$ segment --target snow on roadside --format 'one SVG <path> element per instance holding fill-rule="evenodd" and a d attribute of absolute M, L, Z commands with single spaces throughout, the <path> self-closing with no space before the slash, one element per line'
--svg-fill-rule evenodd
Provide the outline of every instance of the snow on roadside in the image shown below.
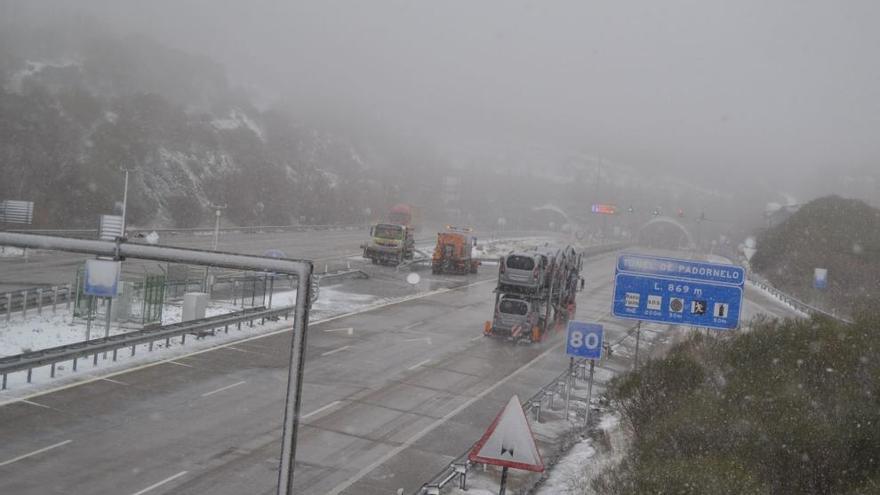
<path fill-rule="evenodd" d="M 227 334 L 219 330 L 215 335 L 202 338 L 187 336 L 184 346 L 181 337 L 171 338 L 171 345 L 166 349 L 164 340 L 155 342 L 151 353 L 148 344 L 138 345 L 134 356 L 127 350 L 119 351 L 116 362 L 102 356 L 94 366 L 92 358 L 80 360 L 78 370 L 73 373 L 71 361 L 56 365 L 56 377 L 51 379 L 49 366 L 33 368 L 32 383 L 28 384 L 24 371 L 8 375 L 8 390 L 0 392 L 0 403 L 30 394 L 39 390 L 105 375 L 153 362 L 173 360 L 177 357 L 257 337 L 269 333 L 288 330 L 293 321 L 282 319 L 278 321 L 266 321 L 264 325 L 256 324 L 252 327 L 243 324 L 240 330 L 232 326 Z M 25 350 L 41 349 L 81 341 L 85 338 L 85 325 L 78 323 L 71 325 L 71 314 L 67 311 L 61 311 L 56 315 L 44 309 L 43 315 L 29 314 L 27 322 L 12 322 L 8 325 L 0 320 L 0 356 L 19 354 Z M 329 318 L 357 311 L 362 311 L 379 305 L 421 296 L 421 294 L 390 298 L 347 292 L 329 287 L 321 289 L 321 296 L 313 305 L 310 315 L 312 325 Z M 273 307 L 278 308 L 287 305 L 295 299 L 296 290 L 277 293 L 273 296 Z M 207 312 L 208 316 L 227 313 L 236 310 L 228 301 L 220 301 Z M 96 323 L 92 328 L 92 336 L 103 336 L 104 326 Z M 181 310 L 179 306 L 165 307 L 166 315 L 180 314 Z M 115 325 L 111 327 L 111 335 L 131 331 Z M 169 320 L 180 321 L 172 316 L 168 316 Z"/>
<path fill-rule="evenodd" d="M 590 495 L 595 493 L 590 486 L 591 482 L 606 469 L 617 463 L 625 452 L 627 442 L 625 432 L 621 429 L 619 416 L 611 413 L 604 413 L 593 435 L 601 440 L 587 438 L 575 444 L 551 469 L 548 477 L 536 491 L 535 495 Z"/>
<path fill-rule="evenodd" d="M 22 248 L 6 246 L 0 246 L 0 258 L 9 257 L 19 257 L 23 256 L 24 252 Z"/>

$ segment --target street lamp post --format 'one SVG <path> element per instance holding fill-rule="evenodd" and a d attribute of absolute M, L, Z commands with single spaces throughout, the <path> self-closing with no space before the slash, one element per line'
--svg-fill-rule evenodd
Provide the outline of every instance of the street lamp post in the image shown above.
<path fill-rule="evenodd" d="M 215 209 L 215 226 L 214 230 L 213 239 L 212 250 L 216 252 L 218 245 L 219 228 L 220 224 L 221 211 L 227 207 L 227 205 L 213 205 L 213 204 L 209 206 Z"/>
<path fill-rule="evenodd" d="M 123 237 L 125 236 L 126 226 L 127 197 L 127 193 L 129 180 L 129 169 L 123 169 L 124 173 L 124 190 L 122 208 L 122 233 Z"/>
<path fill-rule="evenodd" d="M 212 245 L 212 251 L 217 251 L 218 246 L 219 230 L 221 214 L 222 210 L 228 206 L 226 205 L 218 205 L 210 204 L 209 207 L 215 209 L 215 224 Z M 210 266 L 205 266 L 205 274 L 203 283 L 204 291 L 202 292 L 208 293 L 208 284 L 209 272 Z"/>

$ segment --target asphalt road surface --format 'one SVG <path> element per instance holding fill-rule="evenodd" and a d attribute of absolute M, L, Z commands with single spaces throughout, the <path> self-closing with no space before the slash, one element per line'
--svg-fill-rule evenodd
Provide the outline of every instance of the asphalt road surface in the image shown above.
<path fill-rule="evenodd" d="M 555 377 L 567 364 L 560 334 L 538 345 L 517 345 L 481 336 L 482 323 L 492 315 L 494 270 L 486 267 L 480 275 L 464 277 L 450 290 L 310 326 L 302 416 L 295 479 L 298 494 L 376 494 L 411 493 L 470 446 L 514 392 L 524 399 Z M 0 493 L 28 495 L 87 493 L 91 495 L 197 494 L 230 495 L 275 493 L 280 445 L 283 393 L 286 385 L 290 335 L 284 332 L 249 339 L 190 356 L 45 393 L 0 406 Z M 632 323 L 608 318 L 614 258 L 612 254 L 586 260 L 587 289 L 579 294 L 578 319 L 604 322 L 609 341 L 623 335 Z M 761 312 L 785 314 L 785 310 L 749 290 L 745 317 Z"/>

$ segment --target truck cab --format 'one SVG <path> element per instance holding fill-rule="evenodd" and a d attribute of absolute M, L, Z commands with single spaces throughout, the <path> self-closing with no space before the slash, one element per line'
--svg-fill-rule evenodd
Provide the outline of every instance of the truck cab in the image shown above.
<path fill-rule="evenodd" d="M 370 240 L 364 247 L 364 257 L 372 260 L 373 264 L 382 263 L 399 264 L 406 260 L 413 260 L 415 244 L 413 228 L 408 225 L 385 223 L 379 223 L 370 228 Z"/>
<path fill-rule="evenodd" d="M 452 274 L 459 274 L 476 273 L 481 262 L 473 258 L 472 250 L 476 243 L 476 237 L 471 235 L 472 229 L 460 227 L 447 226 L 447 231 L 438 233 L 437 241 L 432 258 L 432 274 L 439 274 L 443 273 Z"/>

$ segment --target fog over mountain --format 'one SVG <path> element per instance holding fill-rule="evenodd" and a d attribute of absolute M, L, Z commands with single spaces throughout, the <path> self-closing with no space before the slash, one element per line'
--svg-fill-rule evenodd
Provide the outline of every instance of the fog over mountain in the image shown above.
<path fill-rule="evenodd" d="M 635 181 L 678 183 L 681 197 L 698 188 L 717 198 L 749 209 L 790 194 L 798 201 L 833 192 L 877 202 L 880 164 L 880 62 L 876 56 L 880 3 L 864 0 L 837 3 L 817 1 L 733 2 L 688 0 L 623 2 L 455 1 L 438 2 L 305 0 L 294 2 L 259 0 L 249 2 L 90 0 L 75 3 L 53 1 L 3 3 L 6 19 L 44 20 L 59 11 L 95 18 L 122 34 L 143 33 L 168 46 L 219 61 L 233 86 L 242 87 L 259 109 L 282 105 L 304 120 L 342 128 L 369 144 L 378 130 L 392 142 L 420 142 L 432 157 L 466 172 L 471 168 L 551 170 L 553 174 L 624 175 Z M 592 200 L 633 202 L 632 194 L 609 198 L 595 186 Z"/>

